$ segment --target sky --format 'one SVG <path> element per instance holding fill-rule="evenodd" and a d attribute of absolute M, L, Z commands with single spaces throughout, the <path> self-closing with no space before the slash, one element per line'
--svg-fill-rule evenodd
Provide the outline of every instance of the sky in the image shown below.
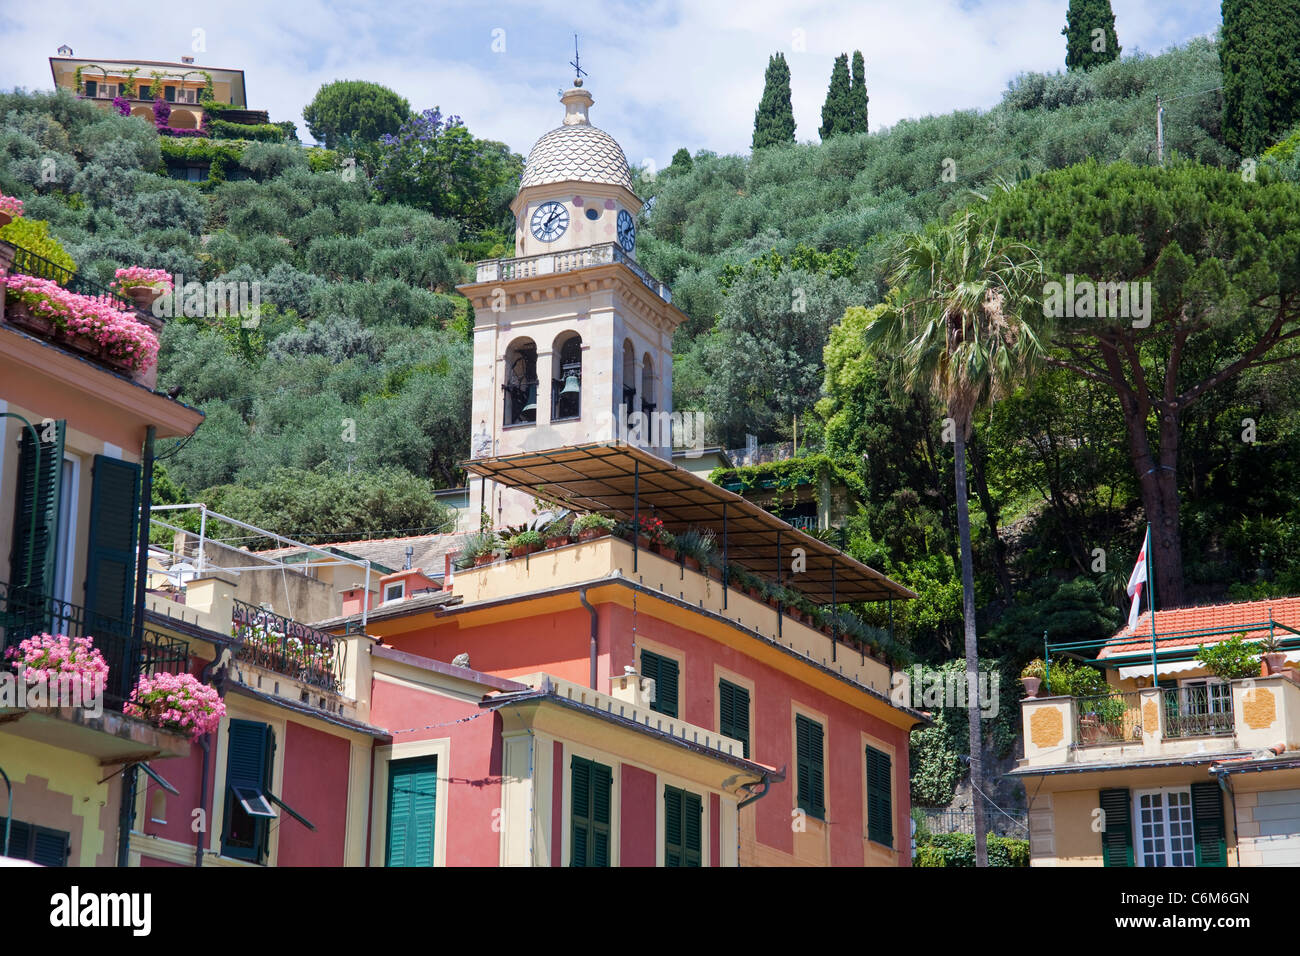
<path fill-rule="evenodd" d="M 341 0 L 223 0 L 222 4 L 176 6 L 137 17 L 121 4 L 0 0 L 0 88 L 50 89 L 49 59 L 66 42 L 78 57 L 175 61 L 192 54 L 197 65 L 244 69 L 250 106 L 269 110 L 272 121 L 294 120 L 304 142 L 311 142 L 300 112 L 322 84 L 337 79 L 365 79 L 392 87 L 418 110 L 434 106 L 461 117 L 476 136 L 503 141 L 522 154 L 564 115 L 556 93 L 571 85 L 574 33 L 580 34 L 581 63 L 594 98 L 591 121 L 618 138 L 631 164 L 662 168 L 679 147 L 723 153 L 747 153 L 768 56 L 782 50 L 790 64 L 797 139 L 814 142 L 834 57 L 861 48 L 866 59 L 870 125 L 873 132 L 910 117 L 996 105 L 1011 78 L 1025 72 L 1063 69 L 1066 0 L 907 0 L 903 2 L 747 0 L 743 3 L 708 0 L 616 0 L 447 3 Z M 1112 0 L 1123 53 L 1156 53 L 1219 28 L 1220 4 L 1211 0 Z"/>

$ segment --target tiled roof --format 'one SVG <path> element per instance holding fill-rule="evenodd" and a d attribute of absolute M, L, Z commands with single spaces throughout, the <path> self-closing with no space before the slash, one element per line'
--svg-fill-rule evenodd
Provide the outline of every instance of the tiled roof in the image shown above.
<path fill-rule="evenodd" d="M 520 185 L 520 189 L 531 186 L 572 181 L 617 185 L 634 192 L 627 159 L 617 141 L 607 133 L 587 123 L 559 126 L 544 134 L 533 147 L 527 158 Z"/>
<path fill-rule="evenodd" d="M 1268 628 L 1249 627 L 1271 619 L 1275 622 L 1300 630 L 1300 595 L 1264 600 L 1160 610 L 1155 611 L 1155 630 L 1160 639 L 1158 645 L 1161 650 L 1183 646 L 1195 646 L 1216 642 L 1243 632 L 1252 640 L 1265 636 Z M 1126 627 L 1114 635 L 1098 656 L 1102 658 L 1139 652 L 1150 647 L 1151 618 L 1149 611 L 1142 613 L 1132 631 Z M 1214 629 L 1232 629 L 1225 633 L 1208 636 L 1166 636 Z M 1284 638 L 1291 635 L 1284 631 L 1277 636 Z"/>

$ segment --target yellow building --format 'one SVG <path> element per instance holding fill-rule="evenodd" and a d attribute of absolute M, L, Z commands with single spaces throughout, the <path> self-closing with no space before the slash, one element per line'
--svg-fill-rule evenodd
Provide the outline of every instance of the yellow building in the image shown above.
<path fill-rule="evenodd" d="M 1293 663 L 1300 658 L 1300 597 L 1155 612 L 1154 629 L 1149 612 L 1101 646 L 1096 662 L 1106 669 L 1109 692 L 1084 697 L 1048 696 L 1022 701 L 1025 757 L 1011 774 L 1023 780 L 1028 798 L 1032 865 L 1133 866 L 1292 866 L 1300 864 L 1300 684 Z M 1254 641 L 1272 635 L 1281 645 L 1255 677 L 1221 681 L 1196 659 L 1198 648 L 1241 634 Z M 1048 650 L 1084 651 L 1080 645 L 1049 646 Z"/>
<path fill-rule="evenodd" d="M 230 118 L 242 122 L 267 122 L 265 111 L 248 111 L 244 70 L 197 65 L 190 56 L 176 62 L 146 60 L 94 59 L 75 57 L 67 47 L 62 47 L 60 55 L 48 58 L 54 85 L 107 107 L 119 96 L 129 101 L 132 114 L 154 123 L 153 101 L 163 99 L 173 107 L 166 123 L 176 129 L 199 129 L 203 124 L 205 100 L 236 107 L 239 111 L 257 113 L 255 117 L 238 116 Z"/>

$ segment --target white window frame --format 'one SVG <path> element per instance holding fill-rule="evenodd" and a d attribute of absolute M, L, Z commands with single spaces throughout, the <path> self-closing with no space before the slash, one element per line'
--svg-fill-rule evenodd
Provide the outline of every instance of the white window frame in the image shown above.
<path fill-rule="evenodd" d="M 405 580 L 385 585 L 383 603 L 388 603 L 392 601 L 400 600 L 405 597 Z M 391 593 L 394 588 L 398 589 L 396 596 Z"/>
<path fill-rule="evenodd" d="M 59 509 L 59 537 L 56 543 L 56 571 L 52 597 L 59 603 L 61 609 L 72 602 L 77 550 L 77 522 L 79 511 L 79 494 L 81 470 L 80 457 L 65 451 L 62 464 Z M 66 621 L 61 614 L 56 615 L 62 629 L 66 629 Z"/>
<path fill-rule="evenodd" d="M 1186 714 L 1191 712 L 1187 705 L 1190 699 L 1187 689 L 1194 687 L 1205 687 L 1209 713 L 1231 713 L 1232 705 L 1230 685 L 1225 681 L 1213 676 L 1180 679 L 1178 683 L 1180 707 Z"/>
<path fill-rule="evenodd" d="M 1169 786 L 1133 791 L 1131 807 L 1134 845 L 1134 865 L 1139 867 L 1156 866 L 1154 862 L 1149 863 L 1145 847 L 1141 801 L 1143 797 L 1159 796 L 1161 836 L 1159 841 L 1164 845 L 1159 855 L 1164 857 L 1165 861 L 1163 865 L 1168 867 L 1181 866 L 1196 867 L 1195 829 L 1190 786 Z M 1186 799 L 1187 822 L 1188 830 L 1184 835 L 1190 842 L 1190 850 L 1174 851 L 1171 847 L 1169 828 L 1171 820 L 1169 794 L 1183 795 Z M 1191 852 L 1191 863 L 1175 864 L 1171 862 L 1175 852 L 1182 853 Z"/>

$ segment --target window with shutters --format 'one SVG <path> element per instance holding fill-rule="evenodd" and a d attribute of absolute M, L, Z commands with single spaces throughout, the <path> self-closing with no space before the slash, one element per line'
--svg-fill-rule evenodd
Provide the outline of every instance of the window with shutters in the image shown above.
<path fill-rule="evenodd" d="M 1103 864 L 1107 867 L 1134 867 L 1134 854 L 1130 791 L 1126 788 L 1103 789 L 1099 793 L 1099 806 L 1101 813 Z"/>
<path fill-rule="evenodd" d="M 269 822 L 276 815 L 266 796 L 271 789 L 274 752 L 274 733 L 268 724 L 231 718 L 229 725 L 226 772 L 224 827 L 222 841 L 222 855 L 259 863 L 264 862 L 267 850 Z"/>
<path fill-rule="evenodd" d="M 134 576 L 139 510 L 140 465 L 103 455 L 96 455 L 93 463 L 90 517 L 88 534 L 85 588 L 88 633 L 114 629 L 123 634 L 129 633 L 134 607 Z"/>
<path fill-rule="evenodd" d="M 42 599 L 55 595 L 59 538 L 60 537 L 65 421 L 37 423 L 35 440 L 30 429 L 21 429 L 20 446 L 8 583 L 16 592 L 12 599 L 25 601 L 38 608 L 46 604 Z M 49 621 L 32 621 L 33 631 L 46 630 L 51 626 Z"/>
<path fill-rule="evenodd" d="M 892 761 L 888 753 L 866 746 L 866 786 L 867 790 L 868 840 L 893 848 Z"/>
<path fill-rule="evenodd" d="M 571 815 L 570 819 L 571 829 L 570 865 L 576 867 L 610 867 L 610 831 L 612 788 L 612 772 L 611 767 L 573 755 L 571 763 L 571 785 L 570 789 Z"/>
<path fill-rule="evenodd" d="M 68 865 L 70 846 L 70 833 L 21 821 L 15 819 L 9 825 L 9 847 L 8 856 L 13 859 L 26 860 L 48 867 L 60 867 Z M 6 818 L 0 815 L 0 851 L 2 853 Z"/>
<path fill-rule="evenodd" d="M 1136 794 L 1134 810 L 1138 853 L 1137 860 L 1139 866 L 1170 867 L 1190 867 L 1196 865 L 1195 844 L 1191 793 L 1189 789 L 1164 788 L 1140 791 Z"/>
<path fill-rule="evenodd" d="M 796 715 L 795 726 L 795 741 L 797 776 L 797 806 L 811 816 L 822 820 L 825 816 L 824 795 L 824 764 L 823 729 L 821 724 L 802 715 Z"/>
<path fill-rule="evenodd" d="M 743 755 L 747 760 L 750 755 L 750 695 L 748 689 L 724 680 L 719 680 L 719 732 L 725 736 L 740 740 L 743 744 Z"/>
<path fill-rule="evenodd" d="M 701 795 L 666 785 L 664 791 L 665 817 L 665 867 L 701 867 L 702 859 L 703 802 Z"/>
<path fill-rule="evenodd" d="M 678 717 L 678 695 L 679 673 L 678 663 L 675 659 L 643 650 L 641 656 L 642 676 L 655 679 L 655 701 L 650 705 L 653 711 L 672 717 Z"/>
<path fill-rule="evenodd" d="M 433 867 L 436 830 L 437 757 L 392 761 L 389 766 L 388 835 L 385 865 L 392 867 Z"/>

